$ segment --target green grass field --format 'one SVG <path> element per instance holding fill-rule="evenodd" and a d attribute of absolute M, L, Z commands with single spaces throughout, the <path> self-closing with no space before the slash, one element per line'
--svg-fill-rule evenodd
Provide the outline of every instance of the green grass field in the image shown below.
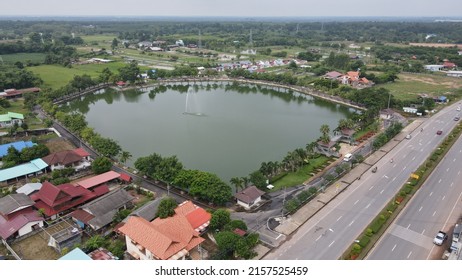
<path fill-rule="evenodd" d="M 289 173 L 285 176 L 277 181 L 273 183 L 274 187 L 271 191 L 276 191 L 284 187 L 290 187 L 302 184 L 310 178 L 312 177 L 311 173 L 317 173 L 315 170 L 326 164 L 330 159 L 324 156 L 317 157 L 319 158 L 311 160 L 309 164 L 304 166 L 297 172 Z"/>
<path fill-rule="evenodd" d="M 394 97 L 400 100 L 415 100 L 419 94 L 426 94 L 433 96 L 446 95 L 453 92 L 458 89 L 462 88 L 462 79 L 444 76 L 439 74 L 398 74 L 399 79 L 392 83 L 377 86 L 387 88 L 392 93 Z"/>
<path fill-rule="evenodd" d="M 53 89 L 57 89 L 61 87 L 66 85 L 74 76 L 79 75 L 87 74 L 93 78 L 97 78 L 103 69 L 107 67 L 114 73 L 117 73 L 118 69 L 126 65 L 125 63 L 116 61 L 104 64 L 95 64 L 75 65 L 71 68 L 64 67 L 59 65 L 44 65 L 32 67 L 28 67 L 28 71 L 29 70 L 40 76 L 43 81 L 45 87 L 49 87 Z"/>
<path fill-rule="evenodd" d="M 24 63 L 30 62 L 35 63 L 43 63 L 45 59 L 46 55 L 43 53 L 17 53 L 15 54 L 8 54 L 0 55 L 4 63 L 14 63 L 18 61 Z"/>

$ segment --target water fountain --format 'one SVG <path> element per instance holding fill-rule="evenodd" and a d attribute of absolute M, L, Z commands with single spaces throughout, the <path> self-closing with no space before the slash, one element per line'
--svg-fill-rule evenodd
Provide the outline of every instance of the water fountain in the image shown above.
<path fill-rule="evenodd" d="M 195 93 L 193 87 L 189 85 L 188 90 L 186 95 L 185 108 L 183 114 L 187 115 L 200 116 L 205 116 L 205 114 L 201 113 L 200 114 L 200 110 L 197 98 L 197 93 Z"/>

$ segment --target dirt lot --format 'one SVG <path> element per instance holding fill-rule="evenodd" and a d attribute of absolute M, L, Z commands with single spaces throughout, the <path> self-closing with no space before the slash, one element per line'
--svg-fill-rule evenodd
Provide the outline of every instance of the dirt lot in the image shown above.
<path fill-rule="evenodd" d="M 29 260 L 57 260 L 60 256 L 53 248 L 48 246 L 46 241 L 42 238 L 40 234 L 36 234 L 16 243 L 11 246 L 16 253 L 22 258 L 20 259 Z"/>
<path fill-rule="evenodd" d="M 448 77 L 439 77 L 437 78 L 414 75 L 411 75 L 401 74 L 400 77 L 403 81 L 415 81 L 431 85 L 444 85 L 448 88 L 457 89 L 461 87 L 462 82 L 458 79 L 456 79 Z"/>
<path fill-rule="evenodd" d="M 76 148 L 68 141 L 64 139 L 60 138 L 55 138 L 47 141 L 45 144 L 49 149 L 51 154 L 52 153 L 67 150 L 71 150 Z"/>

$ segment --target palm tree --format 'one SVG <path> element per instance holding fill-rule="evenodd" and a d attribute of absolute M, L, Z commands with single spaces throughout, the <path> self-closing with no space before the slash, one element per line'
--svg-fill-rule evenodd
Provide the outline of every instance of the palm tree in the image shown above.
<path fill-rule="evenodd" d="M 238 177 L 234 177 L 230 179 L 230 183 L 235 186 L 236 189 L 236 193 L 240 188 L 242 191 L 243 187 L 243 182 L 244 184 L 243 178 Z"/>
<path fill-rule="evenodd" d="M 316 147 L 317 147 L 317 143 L 314 141 L 312 142 L 311 142 L 306 145 L 306 149 L 309 156 L 313 155 Z"/>
<path fill-rule="evenodd" d="M 119 160 L 124 164 L 126 163 L 126 161 L 130 159 L 131 157 L 132 159 L 132 154 L 130 152 L 126 151 L 122 151 L 120 154 Z"/>
<path fill-rule="evenodd" d="M 325 137 L 329 135 L 330 131 L 330 129 L 328 125 L 327 124 L 323 124 L 320 128 L 320 132 L 322 133 L 323 137 Z"/>
<path fill-rule="evenodd" d="M 248 177 L 241 177 L 243 183 L 243 187 L 241 188 L 245 189 L 248 185 L 250 181 Z"/>

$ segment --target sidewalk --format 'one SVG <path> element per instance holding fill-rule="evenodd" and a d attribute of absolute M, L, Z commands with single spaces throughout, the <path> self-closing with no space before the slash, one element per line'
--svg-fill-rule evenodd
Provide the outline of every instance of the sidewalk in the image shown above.
<path fill-rule="evenodd" d="M 406 135 L 410 134 L 418 128 L 423 121 L 418 120 L 413 122 L 404 128 L 401 133 L 396 136 L 379 150 L 374 152 L 369 156 L 362 163 L 358 165 L 327 188 L 315 198 L 302 207 L 292 215 L 287 216 L 283 222 L 274 229 L 276 231 L 286 235 L 289 235 L 293 233 L 301 226 L 341 193 L 346 189 L 363 174 L 366 172 L 397 145 L 402 141 L 405 140 Z M 355 148 L 355 150 L 361 148 L 361 144 Z M 333 163 L 334 165 L 337 161 Z"/>

